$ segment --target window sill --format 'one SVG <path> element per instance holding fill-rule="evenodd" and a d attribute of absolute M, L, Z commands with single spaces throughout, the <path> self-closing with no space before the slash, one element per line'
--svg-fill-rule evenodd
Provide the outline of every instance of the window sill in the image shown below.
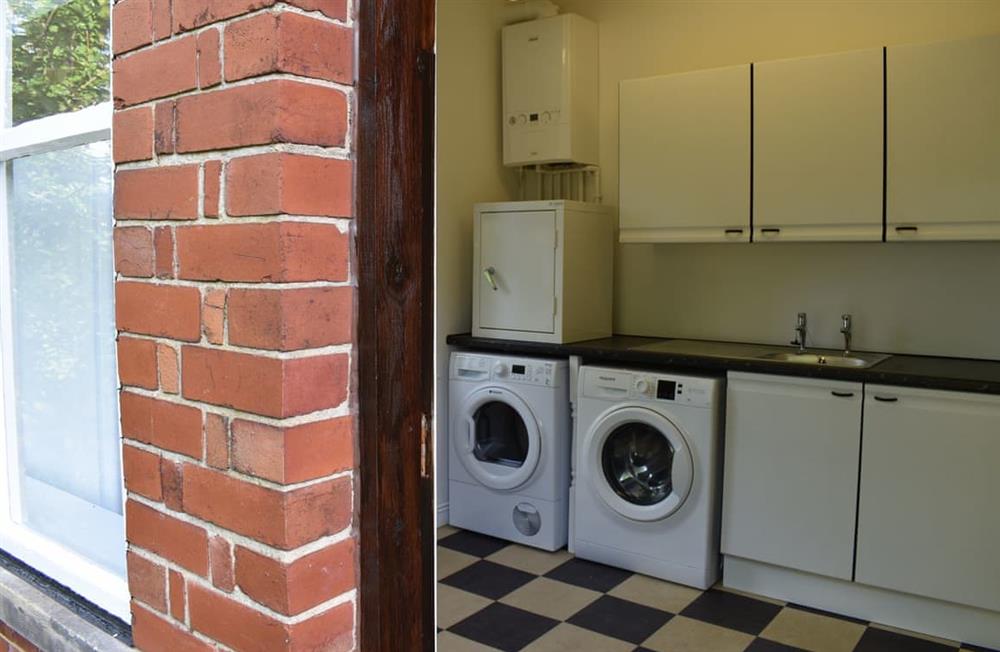
<path fill-rule="evenodd" d="M 6 559 L 0 559 L 0 620 L 41 650 L 64 650 L 70 652 L 135 652 L 130 645 L 89 621 L 61 601 L 56 599 L 37 584 L 16 574 L 6 565 Z"/>

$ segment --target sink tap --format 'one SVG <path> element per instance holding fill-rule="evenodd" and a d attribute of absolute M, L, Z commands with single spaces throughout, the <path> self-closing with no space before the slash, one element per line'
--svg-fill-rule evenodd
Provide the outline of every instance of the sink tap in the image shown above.
<path fill-rule="evenodd" d="M 795 328 L 796 339 L 790 343 L 798 347 L 798 353 L 802 354 L 806 352 L 807 322 L 807 315 L 804 311 L 797 314 L 797 320 Z"/>
<path fill-rule="evenodd" d="M 844 337 L 844 350 L 843 354 L 845 358 L 851 354 L 852 331 L 852 316 L 849 314 L 842 314 L 842 326 L 840 330 Z"/>

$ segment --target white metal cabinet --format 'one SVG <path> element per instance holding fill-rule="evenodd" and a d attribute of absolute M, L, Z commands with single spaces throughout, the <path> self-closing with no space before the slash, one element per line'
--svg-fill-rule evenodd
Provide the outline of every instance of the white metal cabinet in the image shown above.
<path fill-rule="evenodd" d="M 846 580 L 852 577 L 863 385 L 856 383 L 731 372 L 728 377 L 722 532 L 722 553 Z"/>
<path fill-rule="evenodd" d="M 509 202 L 476 204 L 474 221 L 473 335 L 483 337 L 561 343 L 611 336 L 612 313 L 614 227 L 612 214 L 606 206 L 565 200 L 551 201 Z"/>
<path fill-rule="evenodd" d="M 1000 611 L 1000 472 L 1000 397 L 963 393 L 868 385 L 866 389 L 860 495 L 856 581 L 870 585 Z"/>
<path fill-rule="evenodd" d="M 849 241 L 882 239 L 883 161 L 883 49 L 879 48 L 818 56 L 756 63 L 753 70 L 754 188 L 754 239 L 758 241 Z"/>
<path fill-rule="evenodd" d="M 623 81 L 620 86 L 620 241 L 627 242 L 748 242 L 750 210 L 750 65 L 742 65 L 645 79 Z"/>
<path fill-rule="evenodd" d="M 1000 239 L 1000 56 L 1000 36 L 941 43 L 889 47 L 886 52 L 887 112 L 887 240 L 947 240 Z"/>

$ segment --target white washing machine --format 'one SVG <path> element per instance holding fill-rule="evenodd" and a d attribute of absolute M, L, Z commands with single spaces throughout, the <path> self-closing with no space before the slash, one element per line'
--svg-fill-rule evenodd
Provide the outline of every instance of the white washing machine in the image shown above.
<path fill-rule="evenodd" d="M 586 366 L 579 370 L 572 543 L 576 556 L 703 589 L 710 587 L 719 578 L 720 493 L 724 380 Z"/>
<path fill-rule="evenodd" d="M 572 435 L 569 406 L 567 361 L 472 353 L 452 353 L 450 364 L 449 522 L 454 526 L 549 550 L 559 549 L 567 544 L 569 475 Z"/>

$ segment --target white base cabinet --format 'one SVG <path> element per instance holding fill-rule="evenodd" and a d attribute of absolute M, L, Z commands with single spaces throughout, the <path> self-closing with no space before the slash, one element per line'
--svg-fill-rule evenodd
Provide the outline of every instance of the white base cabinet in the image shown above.
<path fill-rule="evenodd" d="M 862 384 L 757 374 L 729 373 L 727 391 L 727 420 L 721 552 L 841 579 L 852 579 L 862 398 Z"/>
<path fill-rule="evenodd" d="M 1000 612 L 1000 408 L 1000 397 L 963 393 L 868 385 L 866 389 L 857 552 L 856 582 Z"/>

